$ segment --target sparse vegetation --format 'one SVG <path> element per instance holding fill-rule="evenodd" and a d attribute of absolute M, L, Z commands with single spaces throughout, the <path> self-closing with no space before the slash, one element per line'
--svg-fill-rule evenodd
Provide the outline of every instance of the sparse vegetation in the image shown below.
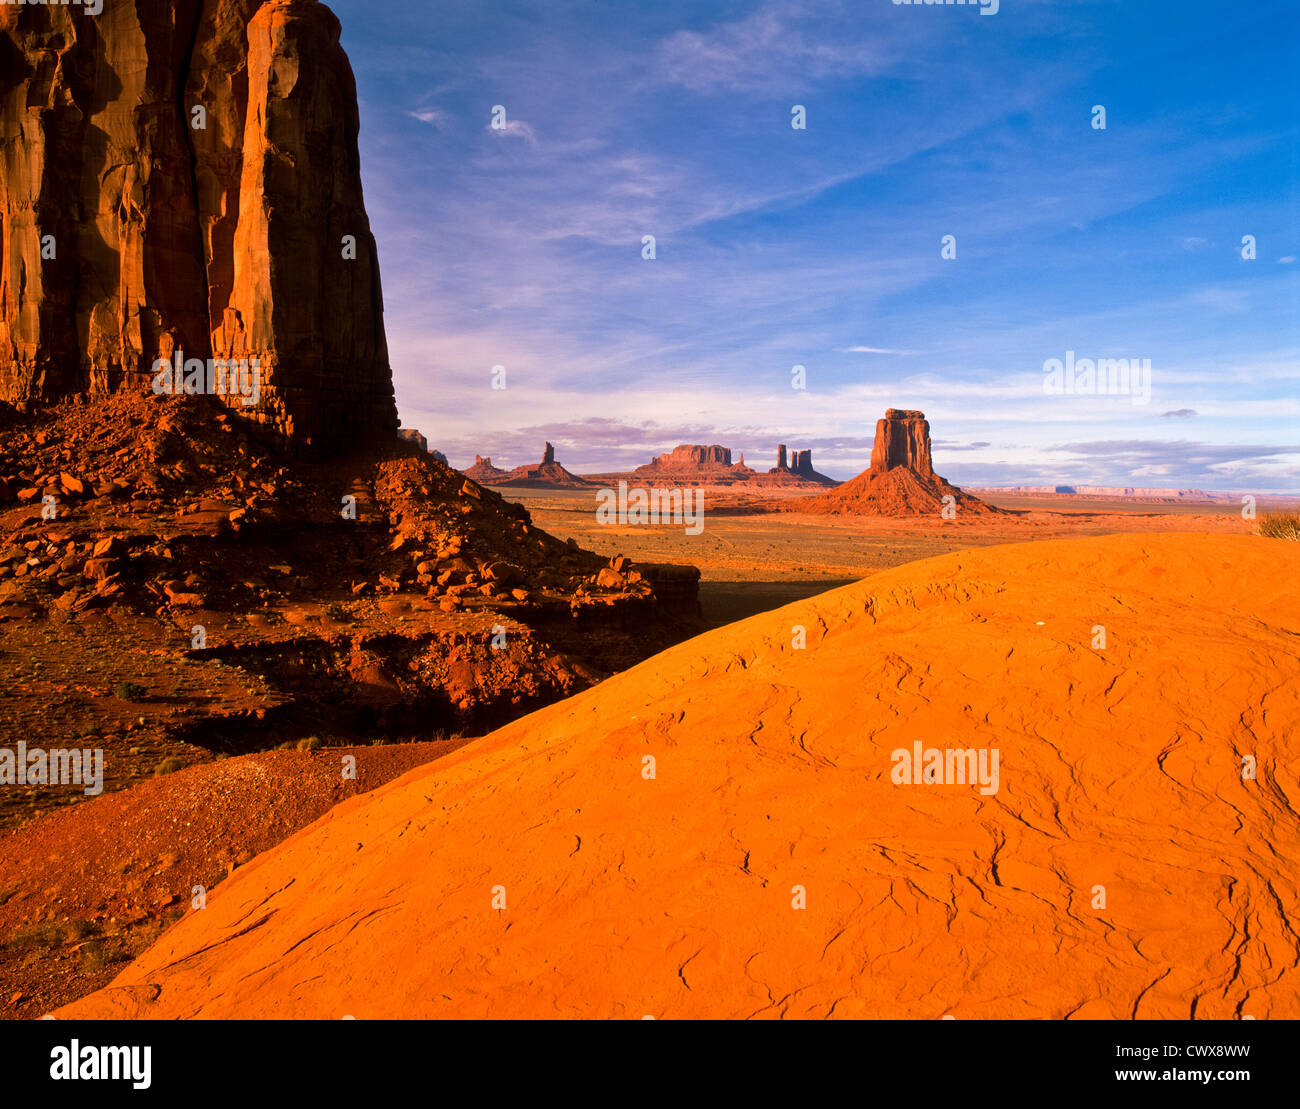
<path fill-rule="evenodd" d="M 155 771 L 155 776 L 160 776 L 181 769 L 185 766 L 184 760 L 177 757 L 169 757 L 162 760 L 158 765 Z"/>
<path fill-rule="evenodd" d="M 30 950 L 38 948 L 48 948 L 60 945 L 62 941 L 62 930 L 60 925 L 52 922 L 22 926 L 14 930 L 6 944 L 9 948 L 17 950 Z"/>
<path fill-rule="evenodd" d="M 300 740 L 297 745 L 297 749 L 301 751 L 313 751 L 319 748 L 322 744 L 322 740 L 315 735 L 310 737 L 306 737 Z"/>
<path fill-rule="evenodd" d="M 32 950 L 40 948 L 53 948 L 82 940 L 96 932 L 96 926 L 87 920 L 78 920 L 59 921 L 50 921 L 31 924 L 16 928 L 10 936 L 6 944 L 9 948 L 17 950 Z"/>
<path fill-rule="evenodd" d="M 131 701 L 137 701 L 143 698 L 147 692 L 145 688 L 137 683 L 128 681 L 118 682 L 115 688 L 115 692 L 118 697 L 124 700 Z"/>
<path fill-rule="evenodd" d="M 83 969 L 87 971 L 95 971 L 112 964 L 130 961 L 132 954 L 123 940 L 115 938 L 88 943 L 83 950 Z"/>
<path fill-rule="evenodd" d="M 1258 533 L 1262 536 L 1300 542 L 1300 514 L 1292 513 L 1275 513 L 1267 515 L 1260 519 L 1257 529 Z"/>

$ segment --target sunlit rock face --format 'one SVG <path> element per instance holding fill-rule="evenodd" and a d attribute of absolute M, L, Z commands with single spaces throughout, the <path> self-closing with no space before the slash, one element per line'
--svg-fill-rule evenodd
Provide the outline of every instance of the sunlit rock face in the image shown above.
<path fill-rule="evenodd" d="M 256 404 L 226 399 L 239 414 L 300 443 L 331 447 L 395 433 L 397 424 L 383 323 L 379 269 L 360 184 L 355 84 L 332 11 L 311 0 L 137 0 L 90 15 L 80 6 L 0 6 L 0 116 L 5 140 L 0 158 L 0 399 L 19 405 L 151 386 L 156 359 L 245 359 L 259 374 Z"/>

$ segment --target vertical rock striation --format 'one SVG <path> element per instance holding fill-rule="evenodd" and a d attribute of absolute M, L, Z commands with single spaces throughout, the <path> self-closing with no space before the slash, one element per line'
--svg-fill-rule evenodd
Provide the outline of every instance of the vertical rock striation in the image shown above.
<path fill-rule="evenodd" d="M 921 411 L 888 409 L 884 417 L 877 421 L 870 466 L 871 470 L 880 473 L 902 466 L 907 467 L 923 477 L 933 475 L 929 424 Z"/>
<path fill-rule="evenodd" d="M 232 409 L 298 443 L 328 448 L 395 434 L 397 424 L 383 323 L 378 262 L 361 191 L 355 84 L 332 11 L 313 0 L 138 0 L 108 4 L 97 18 L 77 6 L 0 6 L 0 400 L 20 405 L 149 386 L 156 358 L 256 358 L 261 369 L 257 405 L 230 398 Z"/>

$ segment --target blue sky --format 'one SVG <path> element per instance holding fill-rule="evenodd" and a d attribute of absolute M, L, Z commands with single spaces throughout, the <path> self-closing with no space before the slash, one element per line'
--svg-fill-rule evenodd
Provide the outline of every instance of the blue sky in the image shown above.
<path fill-rule="evenodd" d="M 536 461 L 547 438 L 574 471 L 630 468 L 681 442 L 726 444 L 763 469 L 774 464 L 776 443 L 813 448 L 816 468 L 842 479 L 866 468 L 875 421 L 888 407 L 924 409 L 932 425 L 936 468 L 958 484 L 1097 483 L 1267 492 L 1300 490 L 1300 11 L 1293 1 L 1002 0 L 995 16 L 974 7 L 894 5 L 890 0 L 726 2 L 527 0 L 442 3 L 333 0 L 359 86 L 363 183 L 379 254 L 399 413 L 461 467 L 483 452 L 502 465 Z M 1150 403 L 1127 396 L 1045 395 L 1043 364 L 1072 350 L 1078 357 L 1151 359 Z M 806 390 L 791 389 L 793 365 L 806 366 Z M 791 128 L 793 105 L 806 107 L 807 129 Z M 506 389 L 490 388 L 494 365 L 506 366 Z M 941 258 L 942 236 L 956 237 L 956 259 Z M 642 236 L 656 236 L 655 260 L 642 259 Z M 1257 258 L 1242 258 L 1242 236 L 1255 236 Z M 1093 129 L 1093 105 L 1106 107 L 1106 130 Z M 490 127 L 494 105 L 505 107 L 505 130 Z"/>

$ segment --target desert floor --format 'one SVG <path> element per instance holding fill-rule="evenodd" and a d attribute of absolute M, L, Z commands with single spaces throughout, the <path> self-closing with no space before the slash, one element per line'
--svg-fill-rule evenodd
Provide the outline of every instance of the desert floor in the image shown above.
<path fill-rule="evenodd" d="M 701 567 L 701 605 L 710 624 L 717 627 L 855 581 L 884 569 L 960 549 L 1043 539 L 1121 533 L 1184 532 L 1249 535 L 1257 522 L 1242 519 L 1239 506 L 1204 504 L 1173 505 L 1013 496 L 988 497 L 989 502 L 1014 514 L 1005 517 L 949 521 L 939 519 L 846 517 L 780 513 L 732 514 L 738 497 L 726 490 L 705 490 L 703 530 L 690 536 L 681 525 L 608 525 L 596 522 L 596 490 L 536 490 L 502 487 L 500 493 L 527 506 L 539 528 L 604 555 L 624 554 L 636 561 L 687 562 Z"/>

